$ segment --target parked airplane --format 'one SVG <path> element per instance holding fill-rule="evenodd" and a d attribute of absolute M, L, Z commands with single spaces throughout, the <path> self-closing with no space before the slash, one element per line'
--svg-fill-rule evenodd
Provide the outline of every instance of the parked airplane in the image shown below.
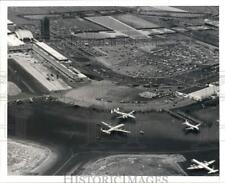
<path fill-rule="evenodd" d="M 213 164 L 215 161 L 216 160 L 208 161 L 201 162 L 195 159 L 192 159 L 192 162 L 196 164 L 193 164 L 189 167 L 186 169 L 193 170 L 200 169 L 204 169 L 208 170 L 208 174 L 212 174 L 217 172 L 219 171 L 218 169 L 210 168 L 209 165 Z"/>
<path fill-rule="evenodd" d="M 123 118 L 124 119 L 130 117 L 128 118 L 133 118 L 134 120 L 135 116 L 132 114 L 136 111 L 132 111 L 128 113 L 122 112 L 121 112 L 119 108 L 118 108 L 111 110 L 111 114 L 115 113 L 121 115 L 117 118 Z"/>
<path fill-rule="evenodd" d="M 195 130 L 199 131 L 199 129 L 200 131 L 199 126 L 202 124 L 200 123 L 196 125 L 191 124 L 191 123 L 186 120 L 184 123 L 181 123 L 187 126 L 186 129 L 187 130 Z"/>
<path fill-rule="evenodd" d="M 124 124 L 120 124 L 115 126 L 112 126 L 104 122 L 101 122 L 101 123 L 109 128 L 108 130 L 105 130 L 101 128 L 101 130 L 102 132 L 107 134 L 111 134 L 112 131 L 121 132 L 126 133 L 130 133 L 132 132 L 121 129 L 120 128 L 124 126 Z"/>

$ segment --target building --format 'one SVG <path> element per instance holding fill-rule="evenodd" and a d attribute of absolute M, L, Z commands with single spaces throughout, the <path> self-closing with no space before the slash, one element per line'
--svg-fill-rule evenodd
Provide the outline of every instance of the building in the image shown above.
<path fill-rule="evenodd" d="M 201 101 L 204 99 L 208 98 L 214 95 L 218 96 L 219 94 L 219 86 L 213 85 L 214 84 L 209 84 L 209 86 L 200 90 L 187 94 L 188 97 L 194 100 Z"/>
<path fill-rule="evenodd" d="M 24 42 L 29 42 L 33 40 L 34 38 L 32 33 L 28 30 L 21 29 L 17 29 L 15 32 L 16 35 L 18 39 Z"/>
<path fill-rule="evenodd" d="M 52 48 L 45 43 L 43 42 L 38 42 L 38 41 L 33 44 L 33 50 L 39 55 L 43 58 L 56 70 L 64 76 L 72 80 L 88 78 L 78 70 L 74 68 L 72 69 L 64 65 L 63 62 L 68 61 L 68 59 Z"/>
<path fill-rule="evenodd" d="M 45 40 L 49 40 L 50 38 L 50 30 L 49 26 L 50 26 L 49 18 L 45 17 L 41 20 L 41 38 Z"/>
<path fill-rule="evenodd" d="M 219 21 L 217 20 L 213 20 L 205 19 L 204 21 L 206 25 L 212 26 L 218 28 L 219 26 Z"/>
<path fill-rule="evenodd" d="M 24 42 L 19 39 L 18 38 L 15 33 L 12 32 L 8 30 L 7 37 L 7 45 L 10 47 L 15 47 L 19 46 L 24 45 Z"/>

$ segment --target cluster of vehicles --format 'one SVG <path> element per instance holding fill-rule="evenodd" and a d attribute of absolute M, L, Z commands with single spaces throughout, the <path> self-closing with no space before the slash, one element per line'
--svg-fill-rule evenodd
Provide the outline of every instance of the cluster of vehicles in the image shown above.
<path fill-rule="evenodd" d="M 216 162 L 215 161 L 215 160 L 208 161 L 204 161 L 202 162 L 195 159 L 193 159 L 191 160 L 193 164 L 189 165 L 191 166 L 186 169 L 191 170 L 199 170 L 204 169 L 208 171 L 208 175 L 209 174 L 217 173 L 219 170 L 209 166 Z M 125 126 L 125 124 L 119 124 L 115 126 L 113 126 L 103 121 L 100 123 L 109 129 L 104 129 L 102 128 L 100 129 L 102 133 L 109 135 L 113 132 L 118 132 L 122 133 L 129 134 L 132 132 L 121 128 Z M 117 116 L 117 118 L 121 119 L 125 119 L 130 118 L 135 119 L 134 112 L 136 111 L 132 111 L 128 113 L 120 111 L 120 109 L 118 108 L 111 110 L 111 114 L 115 113 L 120 116 Z M 186 119 L 184 123 L 181 123 L 187 127 L 184 128 L 188 131 L 200 131 L 201 122 L 195 125 L 196 124 L 193 124 L 187 120 Z M 144 134 L 144 131 L 140 131 L 141 134 Z"/>

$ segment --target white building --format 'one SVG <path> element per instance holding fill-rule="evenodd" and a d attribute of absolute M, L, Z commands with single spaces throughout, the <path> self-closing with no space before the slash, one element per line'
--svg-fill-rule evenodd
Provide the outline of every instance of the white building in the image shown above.
<path fill-rule="evenodd" d="M 195 100 L 200 101 L 213 95 L 217 95 L 218 97 L 219 93 L 219 86 L 214 85 L 210 84 L 209 85 L 209 86 L 203 89 L 193 92 L 188 94 L 188 97 Z"/>

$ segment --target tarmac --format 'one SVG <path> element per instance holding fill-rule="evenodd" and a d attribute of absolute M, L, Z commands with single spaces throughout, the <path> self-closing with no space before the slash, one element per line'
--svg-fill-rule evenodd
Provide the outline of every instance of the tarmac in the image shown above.
<path fill-rule="evenodd" d="M 218 163 L 219 154 L 218 153 L 219 143 L 219 128 L 216 122 L 209 126 L 202 126 L 200 133 L 185 133 L 184 126 L 181 124 L 183 121 L 173 117 L 165 112 L 139 112 L 135 113 L 136 121 L 130 120 L 120 121 L 114 116 L 110 114 L 110 111 L 98 109 L 91 107 L 84 107 L 74 106 L 57 102 L 51 103 L 39 103 L 33 104 L 27 103 L 20 105 L 13 104 L 9 106 L 8 113 L 8 120 L 10 127 L 16 122 L 15 131 L 22 136 L 35 141 L 39 141 L 40 139 L 44 142 L 55 144 L 63 149 L 63 153 L 58 155 L 65 158 L 59 159 L 58 163 L 43 174 L 52 174 L 61 175 L 69 173 L 72 174 L 81 174 L 82 166 L 89 161 L 92 161 L 103 156 L 125 153 L 137 154 L 141 153 L 168 154 L 182 154 L 187 160 L 182 167 L 184 170 L 188 166 L 188 162 L 192 158 L 207 160 L 215 159 Z M 100 132 L 100 121 L 105 121 L 112 124 L 125 123 L 125 129 L 133 132 L 129 135 L 115 134 L 107 136 Z M 186 172 L 190 175 L 205 175 L 204 172 Z M 142 129 L 145 132 L 144 135 L 139 133 Z M 13 131 L 11 129 L 10 135 Z"/>

